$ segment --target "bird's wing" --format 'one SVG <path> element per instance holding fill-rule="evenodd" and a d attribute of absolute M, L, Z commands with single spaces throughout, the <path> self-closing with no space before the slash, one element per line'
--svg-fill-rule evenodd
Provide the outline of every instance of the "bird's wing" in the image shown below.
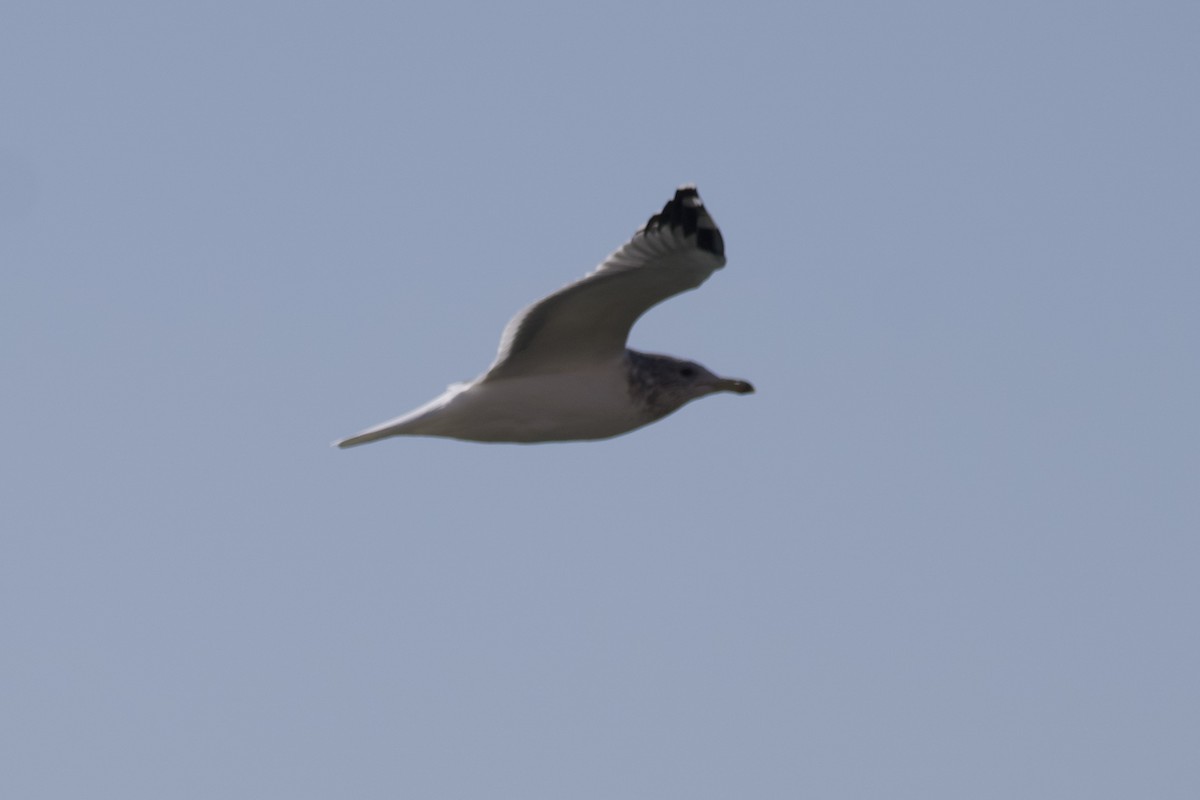
<path fill-rule="evenodd" d="M 674 295 L 700 286 L 712 272 L 726 264 L 722 235 L 701 201 L 695 186 L 680 187 L 673 198 L 626 243 L 583 278 L 532 304 L 512 319 L 502 335 L 499 352 L 485 379 L 496 379 L 573 369 L 582 364 L 605 361 L 622 356 L 631 327 L 646 310 Z"/>

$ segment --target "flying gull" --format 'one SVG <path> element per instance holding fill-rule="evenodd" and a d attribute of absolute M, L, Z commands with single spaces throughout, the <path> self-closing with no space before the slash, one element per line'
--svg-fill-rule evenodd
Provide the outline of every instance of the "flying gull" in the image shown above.
<path fill-rule="evenodd" d="M 726 263 L 722 236 L 694 186 L 686 185 L 624 245 L 585 277 L 532 304 L 511 320 L 503 332 L 498 354 L 488 371 L 472 382 L 452 385 L 442 395 L 411 412 L 335 443 L 344 448 L 399 435 L 436 436 L 483 442 L 526 443 L 602 439 L 623 434 L 663 418 L 692 400 L 723 390 L 743 394 L 755 391 L 747 381 L 719 377 L 695 362 L 626 349 L 627 336 L 637 319 L 650 308 L 674 295 L 697 287 Z"/>

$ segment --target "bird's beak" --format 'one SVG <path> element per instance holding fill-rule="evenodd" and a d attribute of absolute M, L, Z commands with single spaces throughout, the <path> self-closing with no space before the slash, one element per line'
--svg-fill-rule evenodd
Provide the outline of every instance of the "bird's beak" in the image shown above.
<path fill-rule="evenodd" d="M 716 383 L 716 391 L 728 391 L 740 394 L 747 394 L 755 391 L 753 386 L 749 382 L 742 380 L 721 378 Z"/>

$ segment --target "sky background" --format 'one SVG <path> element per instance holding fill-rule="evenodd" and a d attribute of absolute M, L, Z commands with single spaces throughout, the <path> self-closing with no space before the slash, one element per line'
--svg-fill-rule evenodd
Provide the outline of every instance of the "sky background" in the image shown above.
<path fill-rule="evenodd" d="M 1200 46 L 1200 6 L 1190 2 L 826 3 L 158 3 L 8 2 L 0 14 L 0 700 L 0 796 L 17 799 L 366 798 L 1159 798 L 1200 797 Z M 729 264 L 702 288 L 656 309 L 633 330 L 633 347 L 684 356 L 757 385 L 757 395 L 706 398 L 653 426 L 607 442 L 523 446 L 400 438 L 343 453 L 328 443 L 416 406 L 489 365 L 506 320 L 528 302 L 581 275 L 625 240 L 684 183 L 695 181 L 726 239 Z"/>

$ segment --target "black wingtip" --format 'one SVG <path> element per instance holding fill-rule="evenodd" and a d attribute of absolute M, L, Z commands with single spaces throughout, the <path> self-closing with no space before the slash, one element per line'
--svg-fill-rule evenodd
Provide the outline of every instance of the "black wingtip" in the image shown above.
<path fill-rule="evenodd" d="M 652 216 L 642 229 L 643 232 L 668 227 L 682 230 L 685 236 L 696 235 L 698 248 L 724 257 L 724 246 L 723 239 L 718 228 L 706 210 L 694 184 L 685 184 L 677 189 L 673 198 L 665 204 L 661 212 Z"/>

